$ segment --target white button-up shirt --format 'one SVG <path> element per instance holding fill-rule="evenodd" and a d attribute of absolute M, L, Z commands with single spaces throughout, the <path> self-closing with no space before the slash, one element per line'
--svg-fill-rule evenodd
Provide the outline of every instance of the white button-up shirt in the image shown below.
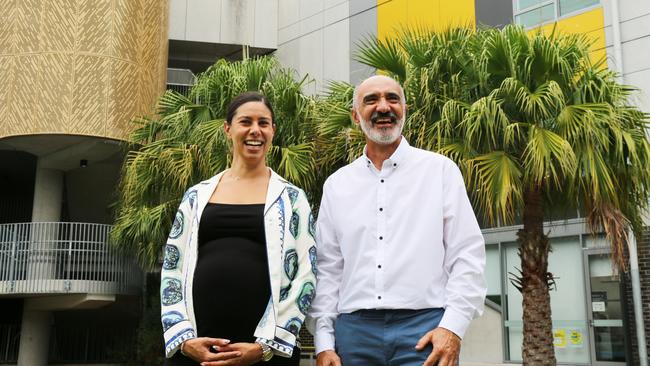
<path fill-rule="evenodd" d="M 457 166 L 443 155 L 411 147 L 403 137 L 397 149 L 378 171 L 365 154 L 333 174 L 325 182 L 316 231 L 318 262 L 318 280 L 316 294 L 310 313 L 315 334 L 316 353 L 334 348 L 334 323 L 338 315 L 362 309 L 409 309 L 446 308 L 440 325 L 462 337 L 472 319 L 482 313 L 486 290 L 484 275 L 485 259 L 484 241 L 468 198 L 462 176 Z"/>

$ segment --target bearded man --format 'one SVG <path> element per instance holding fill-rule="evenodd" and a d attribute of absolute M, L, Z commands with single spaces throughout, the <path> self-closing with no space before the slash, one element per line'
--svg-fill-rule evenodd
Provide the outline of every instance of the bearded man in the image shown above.
<path fill-rule="evenodd" d="M 435 153 L 411 147 L 401 133 L 406 119 L 406 107 L 404 91 L 396 81 L 386 76 L 377 75 L 365 80 L 355 88 L 352 115 L 365 134 L 366 142 L 363 156 L 331 175 L 325 183 L 316 229 L 318 261 L 318 283 L 310 314 L 312 319 L 310 325 L 314 334 L 318 366 L 369 366 L 378 365 L 407 366 L 456 365 L 463 336 L 472 319 L 482 313 L 486 290 L 484 275 L 485 259 L 484 241 L 468 198 L 462 176 L 458 168 L 450 159 Z"/>

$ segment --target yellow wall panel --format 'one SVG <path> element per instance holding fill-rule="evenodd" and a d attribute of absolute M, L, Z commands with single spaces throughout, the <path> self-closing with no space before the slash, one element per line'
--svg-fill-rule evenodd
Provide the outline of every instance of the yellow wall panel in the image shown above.
<path fill-rule="evenodd" d="M 607 58 L 607 54 L 605 36 L 604 28 L 602 28 L 586 33 L 587 37 L 595 41 L 590 47 L 590 58 L 594 63 Z M 607 66 L 606 62 L 603 66 Z"/>
<path fill-rule="evenodd" d="M 408 23 L 407 8 L 408 0 L 377 0 L 378 5 L 377 10 L 377 38 L 382 39 L 388 37 L 394 34 L 395 32 Z"/>
<path fill-rule="evenodd" d="M 439 15 L 440 4 L 440 0 L 431 0 L 427 1 L 415 0 L 408 0 L 406 5 L 407 9 L 407 20 L 406 25 L 409 27 L 422 27 L 431 28 L 436 26 L 439 22 L 440 14 Z"/>
<path fill-rule="evenodd" d="M 443 0 L 377 0 L 377 36 L 381 39 L 391 35 L 397 30 L 406 27 L 413 28 L 420 27 L 424 27 L 436 30 L 444 30 L 450 26 L 463 25 L 475 26 L 475 0 L 457 0 L 453 1 Z"/>
<path fill-rule="evenodd" d="M 445 29 L 451 26 L 468 26 L 475 27 L 476 22 L 475 13 L 475 0 L 457 0 L 453 1 L 440 1 L 440 20 L 438 25 L 439 29 Z"/>
<path fill-rule="evenodd" d="M 561 19 L 557 22 L 558 29 L 564 32 L 573 33 L 584 33 L 604 28 L 604 16 L 602 7 L 599 7 L 592 10 L 578 14 L 574 16 Z M 543 32 L 551 31 L 554 24 L 548 24 L 542 27 Z"/>
<path fill-rule="evenodd" d="M 604 27 L 604 13 L 601 6 L 592 10 L 567 18 L 561 19 L 556 23 L 547 24 L 539 28 L 532 29 L 529 33 L 532 34 L 540 30 L 546 34 L 550 34 L 555 26 L 557 31 L 569 34 L 584 34 L 590 39 L 594 41 L 590 48 L 590 57 L 592 62 L 596 62 L 606 57 L 606 43 Z"/>

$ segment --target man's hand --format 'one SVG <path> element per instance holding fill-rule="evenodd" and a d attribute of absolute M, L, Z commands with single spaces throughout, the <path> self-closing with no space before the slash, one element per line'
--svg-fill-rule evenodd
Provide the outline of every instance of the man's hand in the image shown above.
<path fill-rule="evenodd" d="M 210 348 L 217 349 L 218 347 L 227 346 L 230 340 L 204 337 L 199 338 L 190 339 L 184 342 L 181 349 L 183 354 L 187 357 L 199 363 L 209 361 L 215 361 L 226 360 L 241 356 L 241 352 L 237 351 L 213 353 Z"/>
<path fill-rule="evenodd" d="M 317 358 L 317 366 L 341 366 L 341 361 L 339 357 L 334 350 L 328 350 L 318 353 Z"/>
<path fill-rule="evenodd" d="M 215 348 L 219 353 L 238 353 L 239 356 L 223 360 L 201 362 L 201 366 L 247 366 L 252 365 L 262 360 L 263 351 L 261 346 L 256 343 L 245 343 L 235 343 L 217 347 Z"/>
<path fill-rule="evenodd" d="M 433 366 L 437 361 L 439 366 L 456 366 L 457 360 L 459 355 L 461 339 L 454 333 L 444 328 L 439 327 L 427 333 L 420 339 L 415 347 L 417 351 L 422 351 L 429 342 L 433 345 L 433 350 L 423 365 L 424 366 Z"/>

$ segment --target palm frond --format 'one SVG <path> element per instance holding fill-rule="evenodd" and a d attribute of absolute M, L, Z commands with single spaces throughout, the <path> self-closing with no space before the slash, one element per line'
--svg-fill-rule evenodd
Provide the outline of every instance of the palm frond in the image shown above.
<path fill-rule="evenodd" d="M 362 40 L 358 46 L 359 51 L 356 58 L 359 62 L 383 71 L 387 72 L 394 77 L 400 82 L 406 81 L 406 67 L 403 52 L 397 40 L 390 38 L 383 40 L 369 38 Z"/>
<path fill-rule="evenodd" d="M 270 152 L 269 157 L 276 160 L 275 166 L 279 174 L 295 184 L 304 187 L 310 187 L 314 181 L 314 169 L 315 163 L 313 154 L 314 144 L 310 142 L 280 147 L 274 146 Z"/>
<path fill-rule="evenodd" d="M 575 154 L 570 144 L 560 136 L 549 130 L 533 125 L 529 130 L 528 142 L 523 153 L 523 163 L 526 173 L 526 180 L 529 184 L 540 185 L 544 185 L 546 181 L 553 183 L 555 187 L 560 187 L 566 177 L 572 177 L 576 169 L 577 162 Z"/>
<path fill-rule="evenodd" d="M 489 151 L 503 148 L 503 135 L 505 130 L 509 123 L 509 119 L 506 113 L 501 107 L 501 101 L 491 94 L 480 99 L 473 103 L 470 109 L 465 115 L 459 127 L 461 128 L 465 137 L 471 145 L 476 147 L 478 151 Z"/>
<path fill-rule="evenodd" d="M 534 91 L 530 91 L 522 82 L 514 78 L 505 78 L 502 83 L 501 86 L 496 93 L 503 98 L 509 98 L 513 103 L 526 122 L 535 123 L 542 125 L 555 116 L 565 105 L 563 91 L 555 81 L 551 80 L 540 85 Z"/>
<path fill-rule="evenodd" d="M 468 188 L 475 198 L 476 204 L 490 221 L 495 224 L 498 219 L 505 223 L 512 223 L 514 219 L 514 209 L 522 204 L 523 198 L 522 192 L 523 182 L 522 168 L 514 157 L 502 151 L 496 151 L 478 156 L 467 161 Z"/>
<path fill-rule="evenodd" d="M 293 71 L 279 68 L 277 60 L 271 57 L 259 57 L 236 62 L 219 60 L 198 77 L 195 85 L 191 88 L 189 98 L 169 90 L 158 101 L 157 116 L 133 120 L 138 126 L 131 135 L 130 149 L 123 164 L 116 213 L 116 222 L 112 232 L 113 241 L 117 247 L 136 256 L 143 267 L 149 269 L 156 265 L 173 219 L 174 210 L 184 191 L 192 185 L 226 168 L 231 161 L 230 145 L 223 128 L 227 105 L 234 96 L 248 90 L 260 90 L 267 94 L 274 108 L 277 128 L 272 152 L 269 156 L 269 165 L 290 180 L 304 188 L 312 195 L 317 195 L 320 189 L 315 187 L 316 165 L 314 154 L 315 128 L 313 115 L 315 107 L 314 98 L 302 94 L 302 87 L 311 81 L 308 77 L 295 81 Z"/>

